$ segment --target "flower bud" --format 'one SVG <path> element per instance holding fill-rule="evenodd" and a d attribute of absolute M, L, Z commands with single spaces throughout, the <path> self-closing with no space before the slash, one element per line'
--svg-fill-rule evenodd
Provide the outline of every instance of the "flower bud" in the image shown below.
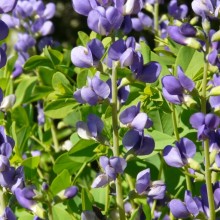
<path fill-rule="evenodd" d="M 81 214 L 81 220 L 98 220 L 98 219 L 93 211 L 87 210 L 85 212 L 84 210 Z"/>
<path fill-rule="evenodd" d="M 78 187 L 74 186 L 70 186 L 72 187 L 67 188 L 64 190 L 60 191 L 57 195 L 61 200 L 70 199 L 76 196 L 78 192 Z"/>
<path fill-rule="evenodd" d="M 5 111 L 6 111 L 12 108 L 16 100 L 16 96 L 14 94 L 10 94 L 12 95 L 9 95 L 3 98 L 3 102 L 2 100 L 0 107 L 0 110 Z"/>
<path fill-rule="evenodd" d="M 195 170 L 199 171 L 201 168 L 200 164 L 196 161 L 191 158 L 188 158 L 188 163 L 191 169 L 192 168 L 194 170 Z"/>

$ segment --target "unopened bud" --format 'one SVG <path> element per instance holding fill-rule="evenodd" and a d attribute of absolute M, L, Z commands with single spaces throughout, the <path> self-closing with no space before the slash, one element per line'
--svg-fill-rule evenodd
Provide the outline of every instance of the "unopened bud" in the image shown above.
<path fill-rule="evenodd" d="M 191 37 L 190 37 L 185 40 L 185 44 L 190 47 L 196 49 L 200 49 L 201 47 L 201 46 L 200 42 L 195 39 Z"/>
<path fill-rule="evenodd" d="M 3 100 L 0 106 L 0 110 L 4 111 L 8 111 L 7 110 L 12 108 L 16 100 L 16 96 L 14 94 L 10 94 L 12 95 L 9 95 L 3 98 Z"/>
<path fill-rule="evenodd" d="M 195 170 L 199 171 L 201 168 L 200 164 L 196 161 L 191 158 L 188 158 L 188 161 L 190 168 L 193 168 L 191 169 Z"/>

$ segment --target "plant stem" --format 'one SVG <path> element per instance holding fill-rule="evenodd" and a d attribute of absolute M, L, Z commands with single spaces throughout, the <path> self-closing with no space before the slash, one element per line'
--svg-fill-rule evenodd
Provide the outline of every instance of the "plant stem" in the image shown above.
<path fill-rule="evenodd" d="M 158 0 L 156 0 L 154 6 L 154 25 L 155 35 L 158 36 L 159 34 L 159 5 Z"/>
<path fill-rule="evenodd" d="M 52 207 L 50 203 L 48 201 L 48 218 L 49 220 L 53 220 L 53 216 Z"/>
<path fill-rule="evenodd" d="M 113 63 L 112 72 L 112 118 L 113 136 L 113 152 L 114 156 L 118 157 L 119 155 L 119 145 L 118 126 L 118 107 L 117 92 L 118 94 L 117 87 L 117 62 L 115 62 Z M 125 220 L 125 214 L 123 202 L 122 186 L 121 181 L 121 177 L 119 174 L 116 179 L 116 196 L 117 206 L 119 210 L 120 220 Z"/>
<path fill-rule="evenodd" d="M 215 214 L 215 207 L 213 193 L 211 175 L 210 165 L 209 148 L 209 139 L 207 139 L 203 141 L 204 150 L 205 164 L 205 176 L 206 184 L 208 199 L 210 216 L 209 220 L 214 220 L 216 219 Z M 209 43 L 207 39 L 206 44 L 206 50 L 204 55 L 204 59 L 205 63 L 204 64 L 204 68 L 202 84 L 201 104 L 201 110 L 205 115 L 206 113 L 206 92 L 207 82 L 208 70 L 209 64 L 206 59 L 206 55 L 208 54 L 209 50 Z"/>
<path fill-rule="evenodd" d="M 3 188 L 1 188 L 0 193 L 0 215 L 2 216 L 4 212 L 6 207 L 5 194 L 3 190 Z"/>
<path fill-rule="evenodd" d="M 105 212 L 104 210 L 105 216 L 107 216 L 109 209 L 110 196 L 109 195 L 110 191 L 110 187 L 108 184 L 106 187 L 106 192 L 105 207 Z"/>
<path fill-rule="evenodd" d="M 60 151 L 59 150 L 59 142 L 58 142 L 56 130 L 53 120 L 51 120 L 51 132 L 54 146 L 55 153 L 56 152 Z"/>
<path fill-rule="evenodd" d="M 172 108 L 172 116 L 173 122 L 174 132 L 175 136 L 178 141 L 180 140 L 178 129 L 177 121 L 176 112 L 174 104 L 171 104 Z M 187 190 L 188 190 L 192 192 L 192 186 L 190 177 L 187 175 L 185 175 L 186 181 Z M 185 172 L 189 173 L 188 172 L 188 169 L 186 168 L 185 167 Z"/>

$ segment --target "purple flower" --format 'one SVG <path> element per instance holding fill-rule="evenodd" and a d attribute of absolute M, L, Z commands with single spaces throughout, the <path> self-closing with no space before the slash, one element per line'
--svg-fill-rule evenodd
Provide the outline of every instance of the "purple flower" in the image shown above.
<path fill-rule="evenodd" d="M 219 3 L 218 1 L 206 0 L 193 0 L 191 4 L 192 8 L 195 13 L 196 14 L 204 18 L 207 17 L 218 17 Z"/>
<path fill-rule="evenodd" d="M 168 26 L 167 32 L 168 30 L 168 35 L 169 35 L 171 39 L 178 43 L 182 45 L 185 45 L 196 49 L 200 49 L 201 45 L 195 38 L 197 30 L 196 32 L 196 30 L 193 26 L 188 23 L 183 23 L 180 27 L 176 26 Z"/>
<path fill-rule="evenodd" d="M 9 167 L 7 170 L 0 172 L 0 185 L 3 187 L 9 188 L 13 193 L 17 188 L 22 188 L 24 184 L 24 176 L 23 167 L 19 167 L 16 169 L 13 167 Z"/>
<path fill-rule="evenodd" d="M 90 210 L 86 210 L 82 212 L 81 215 L 81 220 L 98 220 L 97 216 L 96 216 L 95 212 L 94 212 Z"/>
<path fill-rule="evenodd" d="M 203 212 L 201 199 L 197 197 L 192 197 L 192 195 L 190 191 L 186 190 L 185 192 L 184 203 L 180 200 L 179 199 L 175 199 L 171 200 L 171 201 L 168 206 L 169 206 L 170 210 L 174 216 L 174 217 L 179 218 L 187 218 L 192 214 L 195 218 L 201 212 Z"/>
<path fill-rule="evenodd" d="M 12 211 L 10 207 L 6 207 L 3 214 L 0 218 L 0 219 L 5 220 L 3 219 L 16 220 L 16 217 Z"/>
<path fill-rule="evenodd" d="M 218 110 L 220 107 L 220 97 L 219 95 L 217 96 L 210 96 L 209 101 L 210 104 L 212 108 L 215 108 L 213 109 Z M 220 86 L 220 76 L 216 74 L 214 74 L 213 77 L 213 79 L 209 81 L 209 83 L 207 84 L 214 86 L 211 88 L 214 88 L 218 86 Z"/>
<path fill-rule="evenodd" d="M 150 175 L 150 170 L 149 168 L 144 170 L 140 172 L 139 172 L 136 178 L 136 185 L 135 187 L 138 194 L 141 194 L 145 192 L 150 185 L 151 180 L 149 179 L 151 178 Z"/>
<path fill-rule="evenodd" d="M 36 201 L 34 199 L 35 195 L 36 195 L 34 191 L 34 188 L 32 187 L 26 187 L 22 189 L 18 188 L 15 191 L 15 195 L 17 200 L 21 206 L 25 208 L 30 210 L 34 210 L 34 208 L 36 205 Z"/>
<path fill-rule="evenodd" d="M 155 145 L 153 138 L 148 135 L 145 135 L 143 131 L 139 131 L 135 130 L 132 129 L 127 132 L 123 138 L 122 142 L 124 146 L 127 150 L 132 152 L 137 155 L 148 155 L 152 153 L 154 149 Z"/>
<path fill-rule="evenodd" d="M 57 195 L 61 200 L 70 199 L 76 196 L 78 192 L 78 187 L 74 186 L 70 186 L 72 187 L 69 187 L 59 192 Z"/>
<path fill-rule="evenodd" d="M 36 43 L 35 39 L 31 36 L 25 33 L 23 34 L 18 34 L 18 41 L 16 42 L 15 47 L 14 45 L 16 51 L 18 51 L 27 52 L 29 48 L 33 47 Z"/>
<path fill-rule="evenodd" d="M 43 125 L 45 122 L 45 117 L 43 107 L 43 102 L 42 101 L 38 101 L 37 106 L 37 113 L 38 113 L 37 117 L 38 123 L 39 125 Z"/>
<path fill-rule="evenodd" d="M 178 1 L 176 0 L 171 0 L 169 4 L 168 5 L 168 11 L 171 16 L 172 16 L 176 19 L 183 19 L 187 16 L 188 10 L 188 8 L 186 4 L 184 4 L 178 5 Z"/>
<path fill-rule="evenodd" d="M 96 1 L 86 0 L 82 1 L 76 0 L 72 0 L 72 4 L 75 11 L 80 14 L 86 16 L 88 16 L 89 12 L 94 8 L 98 6 L 97 5 Z"/>
<path fill-rule="evenodd" d="M 198 130 L 198 132 L 197 136 L 199 140 L 203 140 L 209 138 L 210 132 L 213 131 L 218 128 L 218 127 L 220 123 L 220 118 L 217 116 L 211 113 L 205 115 L 204 113 L 201 112 L 195 113 L 190 117 L 190 123 L 194 129 Z"/>
<path fill-rule="evenodd" d="M 5 49 L 3 45 L 1 45 L 0 48 L 0 68 L 4 67 L 6 63 L 7 59 L 6 53 Z"/>
<path fill-rule="evenodd" d="M 145 194 L 150 198 L 155 200 L 159 200 L 164 198 L 166 189 L 166 186 L 164 182 L 160 180 L 155 181 L 151 182 L 150 171 L 150 169 L 148 168 L 138 173 L 136 180 L 136 184 L 135 187 L 138 194 Z"/>
<path fill-rule="evenodd" d="M 50 46 L 52 48 L 56 48 L 60 46 L 60 43 L 52 38 L 53 37 L 44 37 L 42 38 L 41 38 L 38 44 L 38 48 L 40 52 L 43 52 L 43 48 L 47 46 Z"/>
<path fill-rule="evenodd" d="M 88 27 L 92 30 L 101 35 L 108 35 L 114 30 L 118 30 L 120 27 L 123 21 L 123 17 L 121 13 L 118 10 L 118 9 L 111 6 L 106 9 L 103 7 L 99 6 L 89 12 L 87 20 Z"/>
<path fill-rule="evenodd" d="M 0 14 L 5 13 L 7 13 L 13 10 L 16 5 L 18 0 L 9 0 L 11 1 L 5 0 L 1 0 L 0 5 Z"/>
<path fill-rule="evenodd" d="M 90 105 L 94 105 L 98 104 L 101 101 L 108 98 L 110 94 L 110 89 L 107 83 L 101 80 L 97 73 L 92 79 L 88 78 L 88 86 L 85 86 L 75 92 L 74 93 L 74 98 L 80 103 L 85 104 L 83 103 L 87 103 Z"/>
<path fill-rule="evenodd" d="M 71 60 L 74 65 L 82 68 L 86 68 L 98 65 L 100 60 L 104 54 L 104 47 L 101 41 L 97 39 L 94 39 L 89 42 L 88 41 L 87 47 L 79 46 L 72 49 L 71 54 Z"/>
<path fill-rule="evenodd" d="M 163 157 L 165 161 L 169 166 L 176 167 L 182 167 L 189 163 L 189 159 L 194 157 L 194 156 L 196 152 L 196 147 L 194 143 L 192 141 L 187 138 L 181 138 L 180 141 L 175 143 L 175 147 L 173 147 L 169 145 L 164 148 L 163 153 Z"/>
<path fill-rule="evenodd" d="M 125 15 L 138 14 L 136 13 L 140 12 L 143 7 L 143 0 L 118 0 L 120 1 L 116 1 L 116 7 Z"/>
<path fill-rule="evenodd" d="M 152 27 L 153 23 L 153 21 L 151 17 L 147 15 L 142 12 L 139 12 L 137 15 L 139 16 L 136 18 L 132 18 L 132 26 L 135 31 L 142 31 L 144 29 Z"/>
<path fill-rule="evenodd" d="M 137 106 L 132 106 L 126 109 L 120 114 L 119 119 L 122 124 L 127 125 L 127 126 L 135 129 L 140 131 L 144 129 L 145 128 L 149 128 L 151 127 L 153 123 L 149 117 L 148 117 L 146 113 L 144 113 L 140 112 L 140 101 Z"/>
<path fill-rule="evenodd" d="M 163 91 L 163 95 L 167 101 L 168 101 L 175 104 L 181 104 L 189 99 L 189 97 L 188 93 L 193 91 L 195 84 L 192 80 L 185 75 L 181 67 L 179 65 L 177 70 L 178 78 L 174 77 L 176 76 L 168 75 L 163 77 L 162 79 Z"/>
<path fill-rule="evenodd" d="M 0 27 L 1 31 L 0 32 L 0 40 L 1 40 L 5 39 L 8 35 L 9 30 L 7 25 L 5 24 L 6 23 L 1 20 L 0 21 Z"/>
<path fill-rule="evenodd" d="M 102 131 L 104 127 L 104 124 L 101 119 L 97 116 L 93 114 L 89 114 L 87 118 L 87 123 L 82 121 L 77 122 L 76 126 L 78 135 L 82 138 L 85 139 L 95 139 L 95 140 L 100 137 Z"/>
<path fill-rule="evenodd" d="M 128 86 L 124 86 L 120 87 L 121 81 L 122 80 L 118 80 L 117 85 L 117 86 L 121 88 L 118 89 L 118 100 L 120 104 L 124 104 L 128 98 L 130 91 L 130 87 Z M 111 80 L 110 78 L 106 83 L 109 85 L 110 91 L 109 97 L 108 97 L 111 103 L 112 98 L 112 94 L 111 89 L 112 85 Z"/>
<path fill-rule="evenodd" d="M 125 159 L 118 157 L 113 157 L 109 158 L 105 156 L 101 156 L 99 160 L 100 164 L 104 171 L 104 173 L 97 176 L 93 182 L 92 187 L 93 188 L 97 188 L 102 187 L 109 183 L 110 181 L 115 180 L 118 174 L 122 174 L 127 165 L 127 163 Z"/>
<path fill-rule="evenodd" d="M 11 156 L 12 150 L 14 146 L 14 144 L 15 144 L 13 139 L 5 134 L 5 130 L 3 126 L 0 126 L 0 154 L 6 156 L 8 159 Z"/>

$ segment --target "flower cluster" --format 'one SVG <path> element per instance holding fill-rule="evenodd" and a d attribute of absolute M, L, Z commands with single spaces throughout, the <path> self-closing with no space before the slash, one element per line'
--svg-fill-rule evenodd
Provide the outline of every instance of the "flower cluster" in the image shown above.
<path fill-rule="evenodd" d="M 78 13 L 82 15 L 87 16 L 87 23 L 89 28 L 97 33 L 101 35 L 109 35 L 112 31 L 117 30 L 122 30 L 126 34 L 130 32 L 132 28 L 131 15 L 136 14 L 143 8 L 143 1 L 141 0 L 136 1 L 130 0 L 108 1 L 88 0 L 81 2 L 76 0 L 72 0 L 74 10 Z"/>
<path fill-rule="evenodd" d="M 46 4 L 46 6 L 42 0 L 18 0 L 16 6 L 13 10 L 11 15 L 7 14 L 2 14 L 2 19 L 9 27 L 14 29 L 18 31 L 17 40 L 14 47 L 18 54 L 18 58 L 15 65 L 15 69 L 12 74 L 14 78 L 15 77 L 19 76 L 23 71 L 22 67 L 25 62 L 29 57 L 29 50 L 36 45 L 36 39 L 40 36 L 46 36 L 52 33 L 54 29 L 53 23 L 49 20 L 54 16 L 55 12 L 55 4 L 51 2 Z"/>
<path fill-rule="evenodd" d="M 174 104 L 179 104 L 179 105 L 183 103 L 187 104 L 190 100 L 191 99 L 190 92 L 192 92 L 195 86 L 195 83 L 189 78 L 185 75 L 181 67 L 179 65 L 177 69 L 177 74 L 178 78 L 172 75 L 167 75 L 162 78 L 163 91 L 163 95 L 166 100 Z"/>
<path fill-rule="evenodd" d="M 122 142 L 126 149 L 136 154 L 137 155 L 147 155 L 153 152 L 155 145 L 153 138 L 148 135 L 144 134 L 144 129 L 146 128 L 150 128 L 153 124 L 151 120 L 147 115 L 148 114 L 140 112 L 140 104 L 139 102 L 137 106 L 132 106 L 126 109 L 120 114 L 119 119 L 121 123 L 131 128 L 124 136 Z"/>
<path fill-rule="evenodd" d="M 17 0 L 14 0 L 10 1 L 10 3 L 6 0 L 2 0 L 0 3 L 0 14 L 7 13 L 13 10 L 17 3 Z M 0 18 L 0 41 L 4 40 L 8 35 L 9 31 L 8 25 L 2 20 Z M 7 58 L 6 53 L 6 44 L 2 44 L 0 47 L 0 67 L 1 69 L 4 65 L 5 66 Z"/>
<path fill-rule="evenodd" d="M 201 197 L 196 197 L 198 196 L 193 197 L 191 192 L 187 190 L 185 191 L 184 202 L 178 199 L 174 199 L 170 201 L 169 206 L 170 209 L 175 218 L 186 218 L 191 217 L 195 218 L 200 219 L 206 218 L 210 216 L 208 204 L 208 200 L 207 193 L 206 185 L 204 183 L 201 188 Z M 213 193 L 214 195 L 215 207 L 217 210 L 220 206 L 219 197 L 220 187 L 220 183 L 216 182 L 212 187 Z"/>

